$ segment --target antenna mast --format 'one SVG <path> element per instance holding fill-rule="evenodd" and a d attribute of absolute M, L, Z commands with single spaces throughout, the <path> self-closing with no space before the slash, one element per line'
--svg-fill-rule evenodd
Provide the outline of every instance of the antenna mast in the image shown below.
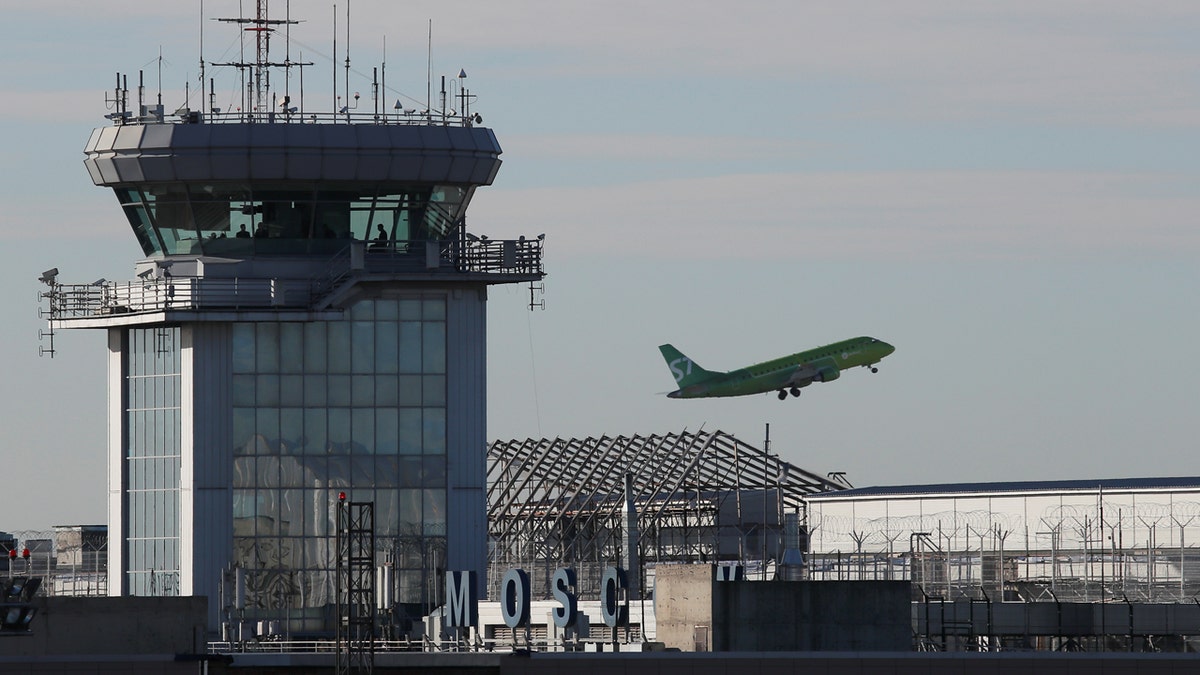
<path fill-rule="evenodd" d="M 201 94 L 203 95 L 205 76 L 204 45 L 203 41 L 204 11 L 204 5 L 203 0 L 200 0 L 199 7 L 199 68 L 199 81 Z"/>
<path fill-rule="evenodd" d="M 432 100 L 431 90 L 432 84 L 432 19 L 428 19 L 428 26 L 427 49 L 427 99 L 426 112 L 428 116 L 432 108 L 431 102 Z"/>
<path fill-rule="evenodd" d="M 252 18 L 219 18 L 218 21 L 246 26 L 242 31 L 255 33 L 256 41 L 256 55 L 254 63 L 243 61 L 211 64 L 215 66 L 234 66 L 244 73 L 248 71 L 252 71 L 252 84 L 247 89 L 252 88 L 253 104 L 252 113 L 264 114 L 272 111 L 270 81 L 270 68 L 280 67 L 287 70 L 293 67 L 303 67 L 311 63 L 292 63 L 288 57 L 283 63 L 272 63 L 269 58 L 270 34 L 276 30 L 275 26 L 283 25 L 288 26 L 287 36 L 290 42 L 290 25 L 300 23 L 290 18 L 290 2 L 288 6 L 289 19 L 275 20 L 269 18 L 267 0 L 256 0 L 256 16 Z"/>
<path fill-rule="evenodd" d="M 345 104 L 348 111 L 350 104 L 349 86 L 350 66 L 350 0 L 346 0 L 346 25 L 345 78 L 344 87 L 345 85 Z"/>

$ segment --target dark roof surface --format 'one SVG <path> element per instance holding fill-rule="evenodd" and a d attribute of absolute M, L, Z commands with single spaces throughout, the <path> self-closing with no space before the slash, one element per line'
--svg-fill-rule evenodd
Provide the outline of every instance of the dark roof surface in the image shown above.
<path fill-rule="evenodd" d="M 1099 488 L 1106 490 L 1125 490 L 1183 488 L 1200 488 L 1200 477 L 1153 477 L 1149 478 L 1127 478 L 1039 481 L 949 483 L 942 484 L 866 487 L 809 495 L 808 500 L 820 500 L 826 498 L 843 499 L 861 497 L 945 494 L 1037 492 L 1092 490 Z"/>

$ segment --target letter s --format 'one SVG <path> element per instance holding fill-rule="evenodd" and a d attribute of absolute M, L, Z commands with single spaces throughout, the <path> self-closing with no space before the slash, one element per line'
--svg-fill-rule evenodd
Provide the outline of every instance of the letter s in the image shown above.
<path fill-rule="evenodd" d="M 576 586 L 576 575 L 574 570 L 569 568 L 559 568 L 553 573 L 551 593 L 561 606 L 552 610 L 554 625 L 560 628 L 565 628 L 575 624 L 577 616 L 577 598 L 570 590 Z"/>
<path fill-rule="evenodd" d="M 690 359 L 686 357 L 670 361 L 669 366 L 674 376 L 676 382 L 678 383 L 685 377 L 691 374 L 692 370 L 692 363 Z M 678 365 L 681 361 L 686 364 L 686 372 L 680 369 Z"/>

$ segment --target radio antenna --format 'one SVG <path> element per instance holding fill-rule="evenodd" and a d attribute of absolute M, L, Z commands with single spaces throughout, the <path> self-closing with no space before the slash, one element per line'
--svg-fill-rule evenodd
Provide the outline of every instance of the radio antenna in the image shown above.
<path fill-rule="evenodd" d="M 346 75 L 344 84 L 345 88 L 345 101 L 348 110 L 349 108 L 350 97 L 349 94 L 349 81 L 351 64 L 350 57 L 350 0 L 346 0 L 346 38 L 345 65 Z"/>
<path fill-rule="evenodd" d="M 204 33 L 203 29 L 204 23 L 204 5 L 203 0 L 200 0 L 199 5 L 199 70 L 199 80 L 201 93 L 203 94 L 205 75 L 204 48 L 203 37 Z"/>
<path fill-rule="evenodd" d="M 429 116 L 432 107 L 431 102 L 432 98 L 431 94 L 432 80 L 432 19 L 428 19 L 428 26 L 427 51 L 427 99 L 426 112 Z"/>
<path fill-rule="evenodd" d="M 338 109 L 337 102 L 338 98 L 337 91 L 337 65 L 336 60 L 337 24 L 337 19 L 336 2 L 333 6 L 332 28 L 332 35 L 333 47 L 332 51 L 333 71 L 333 85 L 331 93 L 335 98 L 332 109 L 336 112 Z"/>

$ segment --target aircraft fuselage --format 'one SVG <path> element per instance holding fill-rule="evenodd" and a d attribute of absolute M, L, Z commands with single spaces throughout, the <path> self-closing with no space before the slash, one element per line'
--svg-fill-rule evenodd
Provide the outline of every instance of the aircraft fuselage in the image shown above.
<path fill-rule="evenodd" d="M 827 382 L 838 378 L 843 370 L 855 367 L 872 367 L 895 350 L 892 345 L 871 337 L 863 336 L 839 342 L 727 372 L 706 371 L 668 344 L 660 348 L 679 386 L 677 390 L 666 394 L 672 398 L 698 398 L 738 396 L 778 391 L 782 399 L 789 390 L 795 396 L 800 389 L 814 382 Z"/>

